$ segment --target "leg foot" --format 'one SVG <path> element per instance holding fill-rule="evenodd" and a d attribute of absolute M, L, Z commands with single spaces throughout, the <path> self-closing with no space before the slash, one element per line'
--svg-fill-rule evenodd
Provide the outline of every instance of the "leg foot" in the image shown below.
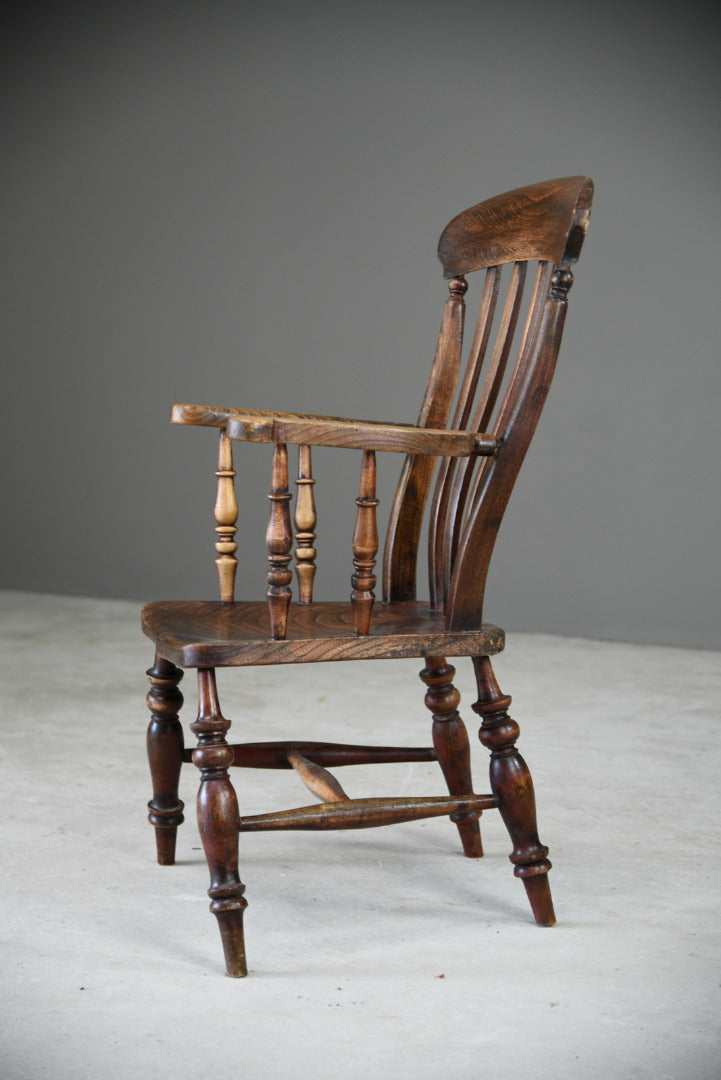
<path fill-rule="evenodd" d="M 488 656 L 473 659 L 478 686 L 479 700 L 472 708 L 484 719 L 478 736 L 483 745 L 491 751 L 490 776 L 492 790 L 498 801 L 499 810 L 513 843 L 513 850 L 510 856 L 515 875 L 523 880 L 536 922 L 542 925 L 554 925 L 555 919 L 547 875 L 552 866 L 547 856 L 548 848 L 541 844 L 537 830 L 534 788 L 530 772 L 515 745 L 520 730 L 518 724 L 507 713 L 511 698 L 503 695 L 497 683 Z"/>
<path fill-rule="evenodd" d="M 522 878 L 535 920 L 538 925 L 547 926 L 554 926 L 556 922 L 547 871 L 540 874 Z"/>
<path fill-rule="evenodd" d="M 424 702 L 433 715 L 432 731 L 434 747 L 451 796 L 471 794 L 473 790 L 470 764 L 470 749 L 466 727 L 457 711 L 460 695 L 452 683 L 456 668 L 446 662 L 445 657 L 426 657 L 426 666 L 419 675 L 428 688 Z M 452 815 L 452 819 L 457 826 L 465 856 L 473 858 L 482 857 L 483 853 L 478 815 Z"/>
<path fill-rule="evenodd" d="M 217 916 L 224 954 L 227 976 L 235 978 L 242 978 L 247 976 L 247 965 L 245 951 L 243 923 L 243 908 L 235 908 L 227 910 L 215 911 L 212 903 L 210 910 Z"/>
<path fill-rule="evenodd" d="M 145 673 L 151 685 L 146 701 L 152 715 L 147 734 L 147 750 L 154 795 L 148 804 L 150 822 L 155 828 L 158 864 L 174 865 L 177 828 L 183 821 L 183 804 L 178 793 L 183 751 L 183 734 L 178 714 L 183 702 L 183 696 L 177 686 L 184 673 L 167 660 L 156 655 L 154 666 Z"/>
<path fill-rule="evenodd" d="M 192 760 L 202 773 L 197 803 L 199 829 L 210 873 L 210 909 L 218 921 L 228 975 L 235 978 L 247 975 L 243 929 L 243 912 L 247 905 L 244 895 L 245 887 L 240 880 L 238 866 L 239 816 L 237 798 L 228 774 L 228 767 L 233 761 L 233 751 L 227 744 L 225 736 L 230 724 L 221 714 L 217 696 L 214 670 L 201 668 L 198 672 L 199 700 L 198 720 L 190 727 L 198 737 L 198 747 L 193 751 Z"/>

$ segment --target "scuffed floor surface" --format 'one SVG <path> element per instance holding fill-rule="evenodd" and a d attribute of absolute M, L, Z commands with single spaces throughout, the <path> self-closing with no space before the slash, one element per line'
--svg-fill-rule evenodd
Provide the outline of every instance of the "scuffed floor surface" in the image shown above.
<path fill-rule="evenodd" d="M 536 928 L 507 857 L 509 842 L 496 812 L 482 816 L 486 857 L 478 862 L 462 859 L 455 829 L 442 819 L 374 831 L 330 834 L 248 834 L 241 838 L 241 875 L 247 886 L 246 932 L 250 977 L 239 981 L 224 977 L 217 927 L 207 908 L 207 873 L 194 820 L 195 768 L 186 765 L 181 784 L 186 807 L 175 868 L 156 866 L 145 806 L 150 793 L 144 749 L 146 680 L 152 649 L 139 633 L 139 604 L 7 593 L 0 595 L 2 687 L 0 757 L 5 814 L 1 856 L 0 1073 L 4 1080 L 174 1078 L 449 1080 L 635 1080 L 716 1080 L 721 1075 L 718 822 L 720 806 L 721 655 L 715 653 L 510 633 L 495 669 L 521 726 L 520 747 L 535 776 L 541 838 L 549 846 L 558 926 Z M 237 740 L 297 737 L 422 745 L 430 727 L 416 660 L 221 672 L 221 702 Z M 342 781 L 351 795 L 443 793 L 434 764 L 347 769 Z M 233 772 L 242 808 L 249 813 L 309 802 L 292 773 Z M 465 721 L 475 729 L 470 663 L 457 661 Z M 475 744 L 476 790 L 488 790 L 484 750 Z M 196 711 L 193 672 L 184 679 L 186 726 Z"/>

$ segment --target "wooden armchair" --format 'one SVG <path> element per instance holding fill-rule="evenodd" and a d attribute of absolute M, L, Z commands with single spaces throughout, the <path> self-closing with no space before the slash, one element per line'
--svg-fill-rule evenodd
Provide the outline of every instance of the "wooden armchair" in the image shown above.
<path fill-rule="evenodd" d="M 438 251 L 449 290 L 433 366 L 416 426 L 368 422 L 334 417 L 184 405 L 173 407 L 172 422 L 218 427 L 220 440 L 215 510 L 220 602 L 159 602 L 143 608 L 143 631 L 155 642 L 156 658 L 150 671 L 148 751 L 153 787 L 149 819 L 155 827 L 159 863 L 173 864 L 177 826 L 184 820 L 177 789 L 182 763 L 192 761 L 200 771 L 197 817 L 210 872 L 210 908 L 219 921 L 228 975 L 246 975 L 242 917 L 247 904 L 238 871 L 239 832 L 278 829 L 364 828 L 446 814 L 456 824 L 466 856 L 483 855 L 478 820 L 483 810 L 498 808 L 512 840 L 511 860 L 526 889 L 535 920 L 543 926 L 555 922 L 547 874 L 551 865 L 538 836 L 532 779 L 515 745 L 520 729 L 508 714 L 510 699 L 498 687 L 489 658 L 504 648 L 504 631 L 481 620 L 489 562 L 505 507 L 547 395 L 559 349 L 572 276 L 588 224 L 593 188 L 589 178 L 577 176 L 525 187 L 474 206 L 453 219 L 442 234 Z M 432 715 L 432 747 L 402 748 L 299 741 L 229 745 L 215 682 L 216 667 L 301 663 L 395 657 L 424 657 L 425 703 Z M 358 449 L 362 457 L 355 529 L 351 541 L 353 565 L 351 600 L 331 603 L 313 601 L 316 518 L 310 448 L 318 445 Z M 232 450 L 235 440 L 273 444 L 266 600 L 247 602 L 234 600 L 237 508 Z M 440 764 L 449 795 L 351 800 L 328 768 L 353 764 L 435 760 Z M 241 817 L 228 769 L 233 766 L 296 770 L 319 803 L 285 811 Z M 476 794 L 472 786 L 468 740 L 447 656 L 470 656 L 477 680 L 481 743 L 490 751 L 490 794 Z M 382 601 L 375 601 L 377 534 L 375 482 L 377 450 L 406 454 L 385 537 Z M 185 667 L 198 669 L 199 709 L 191 730 L 198 739 L 195 750 L 185 750 L 178 713 L 183 700 L 178 685 Z M 478 318 L 464 367 L 462 360 L 466 274 L 482 270 Z M 430 601 L 416 599 L 416 568 L 421 526 L 428 507 Z M 297 499 L 291 517 L 287 446 L 298 445 Z M 298 598 L 291 600 L 294 525 Z"/>

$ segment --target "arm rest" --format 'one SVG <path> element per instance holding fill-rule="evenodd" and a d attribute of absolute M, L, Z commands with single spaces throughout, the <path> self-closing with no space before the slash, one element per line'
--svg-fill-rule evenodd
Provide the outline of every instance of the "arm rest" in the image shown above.
<path fill-rule="evenodd" d="M 268 411 L 244 410 L 179 404 L 174 406 L 171 419 L 175 423 L 225 427 L 230 438 L 242 441 L 331 446 L 419 454 L 466 457 L 474 455 L 493 456 L 500 450 L 501 441 L 490 435 L 467 431 L 458 431 L 416 427 L 412 425 L 364 421 L 344 418 Z"/>

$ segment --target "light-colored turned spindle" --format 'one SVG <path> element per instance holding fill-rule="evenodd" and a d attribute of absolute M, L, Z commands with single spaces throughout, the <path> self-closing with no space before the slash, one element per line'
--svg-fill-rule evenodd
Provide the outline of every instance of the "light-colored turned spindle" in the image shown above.
<path fill-rule="evenodd" d="M 362 462 L 359 495 L 356 500 L 357 512 L 352 544 L 355 570 L 351 580 L 353 590 L 351 597 L 355 632 L 359 635 L 368 635 L 370 627 L 371 615 L 375 597 L 374 592 L 376 577 L 373 572 L 376 562 L 375 558 L 378 548 L 378 537 L 376 517 L 376 511 L 379 501 L 375 496 L 376 476 L 375 451 L 365 449 Z"/>
<path fill-rule="evenodd" d="M 220 435 L 218 466 L 216 474 L 218 480 L 214 514 L 217 525 L 215 529 L 218 539 L 215 545 L 218 555 L 215 561 L 218 573 L 220 598 L 223 603 L 232 603 L 234 599 L 234 587 L 237 564 L 236 552 L 238 545 L 235 538 L 238 509 L 234 485 L 235 472 L 233 468 L 232 443 L 223 429 Z"/>
<path fill-rule="evenodd" d="M 275 639 L 284 639 L 286 634 L 288 611 L 291 598 L 290 583 L 292 579 L 292 572 L 289 568 L 293 540 L 289 502 L 291 495 L 288 489 L 288 457 L 286 444 L 276 444 L 274 448 L 271 488 L 268 498 L 272 502 L 266 537 L 270 569 L 267 574 L 268 588 L 267 592 L 271 637 Z"/>
<path fill-rule="evenodd" d="M 316 569 L 315 563 L 316 551 L 314 544 L 316 536 L 314 531 L 317 519 L 313 489 L 315 482 L 312 476 L 311 447 L 307 445 L 299 445 L 297 492 L 294 520 L 296 535 L 296 572 L 300 603 L 307 604 L 312 603 L 313 586 Z"/>
<path fill-rule="evenodd" d="M 292 752 L 287 755 L 289 763 L 301 778 L 310 792 L 323 803 L 328 803 L 348 800 L 348 796 L 336 778 L 327 770 L 309 760 L 297 752 Z"/>

